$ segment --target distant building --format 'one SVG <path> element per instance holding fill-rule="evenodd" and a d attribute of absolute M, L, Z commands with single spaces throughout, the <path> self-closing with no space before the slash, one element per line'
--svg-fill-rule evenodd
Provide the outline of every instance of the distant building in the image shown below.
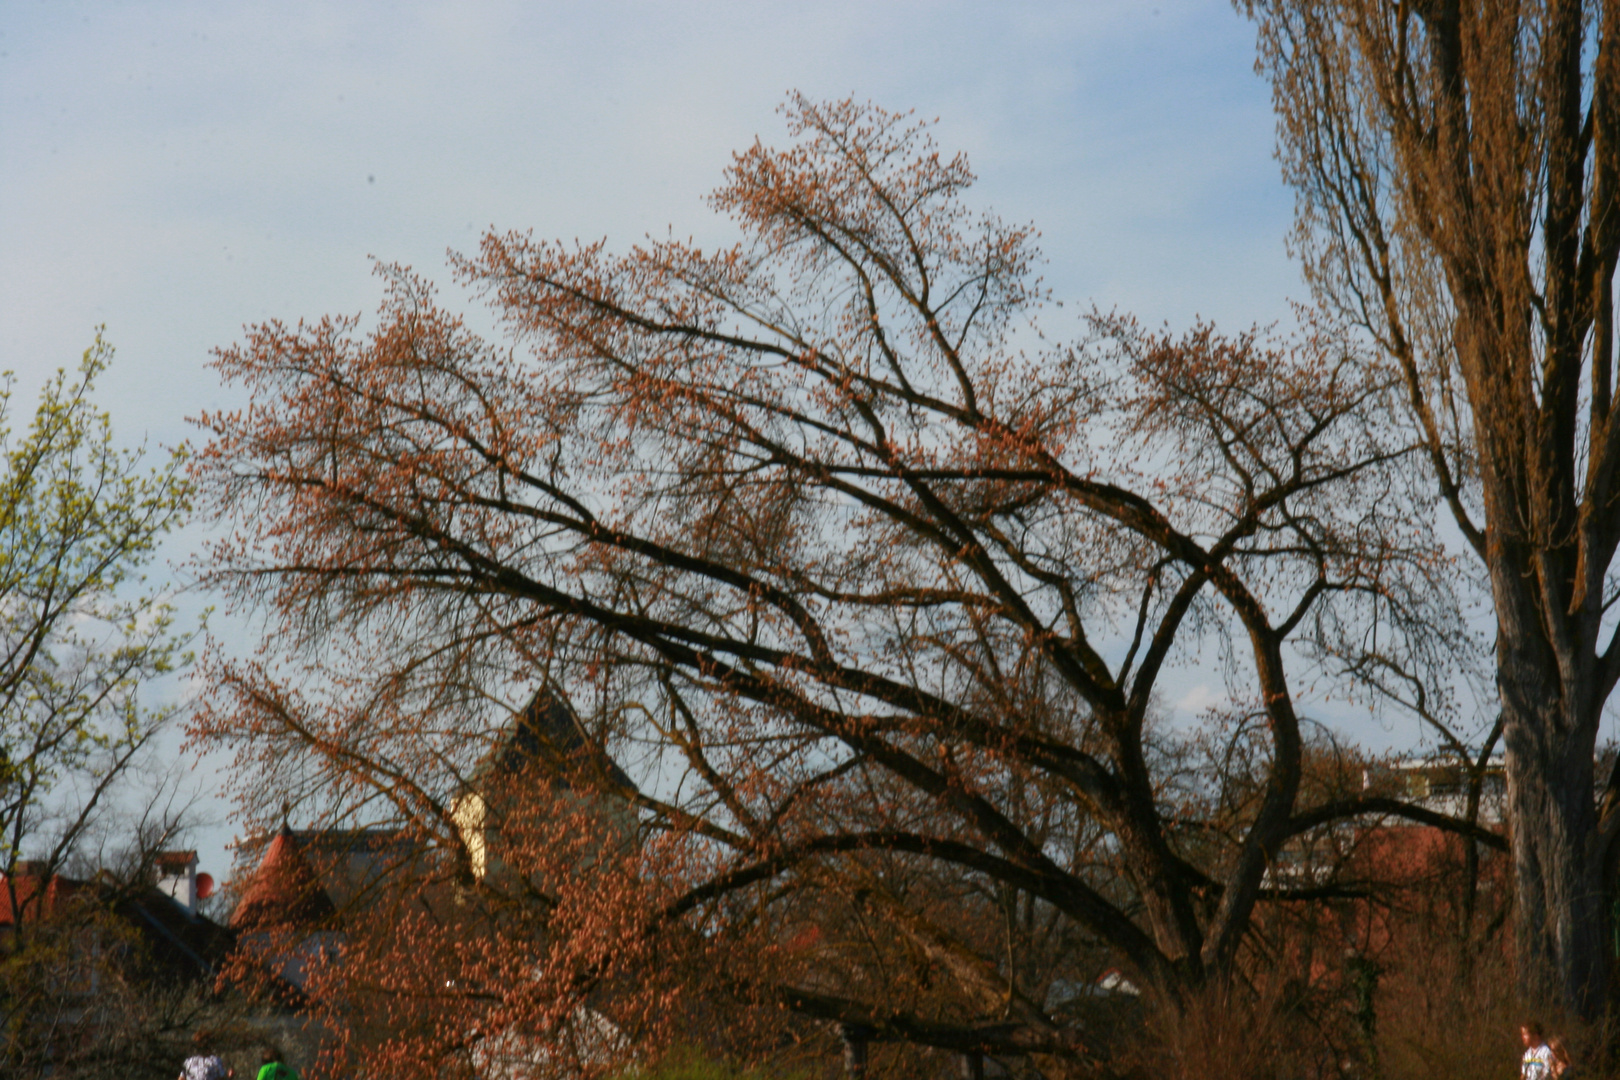
<path fill-rule="evenodd" d="M 635 818 L 626 799 L 597 794 L 603 788 L 628 794 L 635 793 L 635 785 L 617 764 L 594 744 L 570 707 L 558 696 L 543 690 L 535 695 L 482 761 L 473 770 L 453 804 L 452 817 L 467 854 L 470 872 L 476 881 L 501 870 L 501 826 L 511 813 L 524 814 L 531 825 L 539 809 L 522 798 L 530 790 L 523 775 L 539 766 L 550 777 L 566 777 L 584 772 L 592 779 L 591 792 L 549 810 L 561 813 L 588 807 L 594 820 L 607 824 L 604 832 L 630 842 L 635 833 Z M 559 786 L 567 792 L 573 788 L 565 779 Z"/>
<path fill-rule="evenodd" d="M 86 881 L 48 873 L 44 862 L 20 860 L 11 879 L 0 873 L 0 952 L 12 947 L 19 925 L 61 925 L 69 921 L 81 922 L 92 935 L 94 922 L 84 917 L 91 906 L 111 916 L 130 929 L 143 954 L 139 958 L 149 976 L 171 983 L 202 983 L 212 980 L 235 942 L 230 931 L 199 912 L 195 852 L 168 852 L 157 855 L 158 875 L 154 883 L 120 883 L 108 876 Z M 168 874 L 174 866 L 183 867 L 188 889 L 181 889 Z M 86 984 L 85 993 L 93 992 L 95 986 Z"/>
<path fill-rule="evenodd" d="M 469 774 L 452 804 L 450 817 L 463 851 L 430 850 L 419 834 L 390 826 L 350 829 L 282 829 L 238 843 L 239 861 L 252 869 L 238 876 L 239 894 L 229 924 L 243 946 L 255 951 L 282 1014 L 282 1029 L 289 1032 L 305 1003 L 304 992 L 317 964 L 334 956 L 355 919 L 389 918 L 387 904 L 428 904 L 444 914 L 458 912 L 457 891 L 507 871 L 506 847 L 519 814 L 525 831 L 546 833 L 551 814 L 572 815 L 583 807 L 593 820 L 606 823 L 601 836 L 634 838 L 636 820 L 627 800 L 575 792 L 567 777 L 584 771 L 607 788 L 632 793 L 635 789 L 628 776 L 593 743 L 571 709 L 557 696 L 544 690 L 533 697 Z M 479 1044 L 475 1070 L 483 1077 L 519 1076 L 549 1059 L 537 1043 L 515 1035 Z M 605 1019 L 582 1009 L 579 1030 L 609 1042 L 621 1037 Z M 321 1035 L 299 1029 L 303 1035 L 282 1034 L 282 1044 L 298 1043 L 297 1057 L 311 1061 Z M 543 808 L 526 797 L 535 791 L 536 770 L 558 784 Z M 577 845 L 580 834 L 574 830 L 565 839 Z M 465 857 L 458 870 L 452 860 Z"/>
<path fill-rule="evenodd" d="M 294 830 L 286 824 L 276 833 L 256 836 L 237 844 L 238 860 L 253 867 L 244 875 L 229 925 L 239 934 L 252 935 L 298 927 L 314 932 L 335 930 L 344 915 L 363 909 L 389 878 L 403 871 L 425 871 L 432 857 L 416 834 L 393 826 Z M 450 817 L 464 848 L 472 878 L 477 881 L 500 868 L 501 827 L 511 814 L 523 814 L 531 824 L 539 810 L 531 804 L 518 805 L 529 788 L 528 770 L 542 767 L 550 778 L 584 770 L 595 772 L 608 788 L 633 793 L 636 787 L 627 775 L 591 741 L 571 709 L 559 697 L 544 691 L 534 696 L 469 775 L 452 804 Z M 569 806 L 597 806 L 614 831 L 634 831 L 634 818 L 627 801 L 592 794 Z M 565 779 L 559 787 L 572 790 Z"/>
<path fill-rule="evenodd" d="M 1456 757 L 1435 755 L 1400 759 L 1381 770 L 1364 770 L 1363 786 L 1370 789 L 1382 779 L 1393 779 L 1399 787 L 1401 797 L 1426 809 L 1458 818 L 1466 816 L 1469 779 L 1467 766 Z M 1498 825 L 1506 818 L 1506 773 L 1504 757 L 1498 753 L 1487 761 L 1482 775 L 1478 823 L 1487 827 Z"/>
<path fill-rule="evenodd" d="M 1257 926 L 1270 932 L 1313 987 L 1335 983 L 1356 1002 L 1356 1016 L 1371 1029 L 1374 990 L 1391 957 L 1419 955 L 1456 932 L 1466 917 L 1479 927 L 1507 919 L 1511 862 L 1496 846 L 1471 842 L 1461 834 L 1391 813 L 1342 820 L 1294 838 L 1277 855 L 1262 881 L 1272 902 L 1256 918 Z M 1361 788 L 1366 796 L 1388 798 L 1461 821 L 1468 817 L 1469 768 L 1454 756 L 1407 757 L 1364 769 Z M 1505 767 L 1500 756 L 1488 760 L 1481 775 L 1476 825 L 1500 835 L 1506 809 Z"/>

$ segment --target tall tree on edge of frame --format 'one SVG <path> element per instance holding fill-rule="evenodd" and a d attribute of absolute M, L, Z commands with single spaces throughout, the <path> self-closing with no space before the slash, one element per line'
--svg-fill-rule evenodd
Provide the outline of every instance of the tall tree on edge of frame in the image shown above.
<path fill-rule="evenodd" d="M 1444 0 L 1252 0 L 1244 5 L 1259 27 L 1259 68 L 1273 82 L 1283 174 L 1297 192 L 1296 251 L 1318 300 L 1367 331 L 1403 373 L 1409 408 L 1422 430 L 1438 493 L 1488 574 L 1495 609 L 1497 682 L 1504 718 L 1516 884 L 1515 940 L 1521 989 L 1529 996 L 1552 995 L 1585 1017 L 1595 1017 L 1608 1001 L 1610 946 L 1607 889 L 1620 828 L 1620 792 L 1612 775 L 1597 805 L 1593 758 L 1600 717 L 1620 675 L 1620 640 L 1606 616 L 1620 593 L 1614 562 L 1620 539 L 1620 423 L 1614 400 L 1613 280 L 1620 243 L 1619 9 L 1608 3 L 1491 4 Z"/>
<path fill-rule="evenodd" d="M 139 757 L 176 709 L 142 704 L 141 686 L 186 662 L 187 636 L 174 633 L 172 608 L 160 591 L 144 587 L 143 572 L 163 537 L 182 523 L 192 498 L 183 449 L 172 450 L 151 466 L 143 449 L 120 449 L 114 442 L 109 417 L 91 398 L 94 382 L 111 361 L 112 349 L 98 338 L 72 374 L 60 369 L 47 384 L 25 431 L 14 434 L 11 376 L 0 379 L 0 870 L 18 941 L 25 939 L 43 892 L 19 905 L 15 870 L 25 852 L 36 856 L 46 877 L 60 868 L 112 802 L 120 782 L 130 779 Z"/>

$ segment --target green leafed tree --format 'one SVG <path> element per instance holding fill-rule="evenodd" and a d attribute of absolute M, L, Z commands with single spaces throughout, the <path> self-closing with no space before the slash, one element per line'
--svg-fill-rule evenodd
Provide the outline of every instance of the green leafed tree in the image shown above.
<path fill-rule="evenodd" d="M 174 608 L 144 576 L 162 538 L 180 524 L 192 500 L 183 447 L 157 455 L 116 445 L 109 416 L 92 399 L 93 384 L 112 359 L 112 349 L 98 337 L 74 372 L 60 370 L 45 386 L 28 427 L 15 431 L 14 379 L 0 383 L 0 869 L 11 908 L 16 914 L 14 946 L 22 944 L 36 911 L 18 891 L 18 864 L 26 855 L 43 863 L 35 873 L 53 873 L 97 823 L 175 706 L 143 703 L 142 686 L 186 661 L 187 635 L 176 633 Z"/>

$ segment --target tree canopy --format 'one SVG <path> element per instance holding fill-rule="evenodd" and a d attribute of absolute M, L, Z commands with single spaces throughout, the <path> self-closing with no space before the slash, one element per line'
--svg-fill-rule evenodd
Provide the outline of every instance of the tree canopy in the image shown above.
<path fill-rule="evenodd" d="M 940 153 L 923 123 L 870 106 L 792 99 L 785 110 L 792 145 L 739 152 L 711 201 L 743 234 L 718 252 L 667 239 L 628 250 L 494 233 L 454 264 L 458 279 L 491 304 L 511 344 L 482 341 L 405 268 L 380 266 L 387 293 L 374 326 L 353 317 L 255 326 L 215 364 L 249 404 L 200 418 L 210 437 L 193 468 L 210 513 L 230 527 L 203 565 L 212 582 L 267 621 L 256 656 L 214 656 L 200 734 L 237 747 L 257 789 L 304 801 L 312 812 L 405 820 L 444 849 L 447 880 L 493 912 L 482 950 L 426 944 L 474 932 L 415 911 L 411 965 L 348 954 L 345 976 L 401 1017 L 390 1052 L 420 1059 L 561 1036 L 589 1005 L 632 1033 L 670 1032 L 673 971 L 747 1007 L 833 1020 L 926 1045 L 1083 1058 L 1088 1034 L 1064 1008 L 1110 964 L 1169 999 L 1230 982 L 1256 944 L 1257 909 L 1333 889 L 1272 872 L 1289 845 L 1356 814 L 1403 814 L 1501 845 L 1499 836 L 1368 790 L 1303 713 L 1297 681 L 1320 678 L 1353 695 L 1393 670 L 1437 701 L 1448 693 L 1451 661 L 1473 646 L 1456 603 L 1455 566 L 1431 530 L 1421 434 L 1404 420 L 1400 369 L 1327 325 L 1288 336 L 1147 333 L 1125 317 L 1095 314 L 1072 345 L 1044 339 L 1035 233 L 969 207 L 967 160 Z M 515 878 L 471 875 L 455 806 L 503 728 L 537 689 L 570 702 L 586 737 L 526 787 L 575 824 L 504 837 Z M 1197 724 L 1170 724 L 1158 703 L 1170 670 L 1197 662 L 1226 672 L 1231 704 Z M 638 842 L 613 860 L 581 853 L 589 824 L 557 784 L 631 807 Z"/>

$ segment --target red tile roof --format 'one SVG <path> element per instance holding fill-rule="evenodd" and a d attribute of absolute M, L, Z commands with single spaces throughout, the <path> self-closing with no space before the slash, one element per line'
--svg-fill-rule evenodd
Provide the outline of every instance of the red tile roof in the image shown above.
<path fill-rule="evenodd" d="M 191 849 L 183 851 L 167 851 L 158 853 L 155 858 L 155 864 L 159 869 L 169 871 L 185 871 L 190 864 L 197 861 L 197 852 Z"/>
<path fill-rule="evenodd" d="M 14 892 L 17 905 L 27 920 L 48 919 L 73 896 L 88 884 L 54 875 L 47 882 L 40 876 L 19 873 L 8 883 L 4 874 L 0 874 L 0 926 L 13 926 L 16 921 L 16 913 L 11 905 Z"/>
<path fill-rule="evenodd" d="M 231 927 L 242 932 L 294 926 L 312 927 L 325 923 L 335 915 L 335 907 L 302 853 L 300 843 L 285 825 L 272 841 L 231 917 Z"/>

